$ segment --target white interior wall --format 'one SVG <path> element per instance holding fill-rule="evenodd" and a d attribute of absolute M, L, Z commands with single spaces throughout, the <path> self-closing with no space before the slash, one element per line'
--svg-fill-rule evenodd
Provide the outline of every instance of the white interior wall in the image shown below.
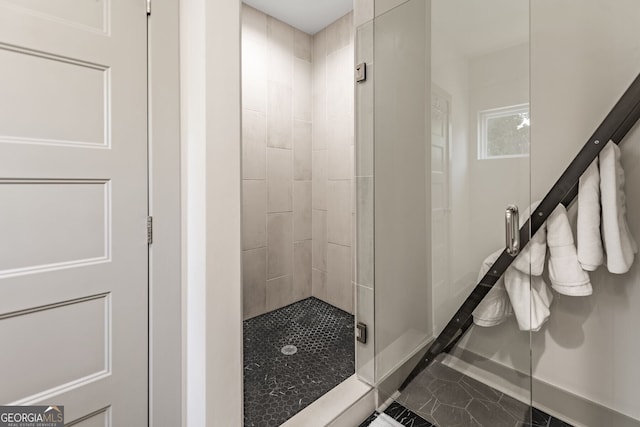
<path fill-rule="evenodd" d="M 185 406 L 183 414 L 185 425 L 191 427 L 204 424 L 206 419 L 206 382 L 203 373 L 206 368 L 205 338 L 206 306 L 204 301 L 205 283 L 204 259 L 206 248 L 203 231 L 205 226 L 204 197 L 205 172 L 204 155 L 205 148 L 204 135 L 205 118 L 203 92 L 200 88 L 205 82 L 205 37 L 204 30 L 205 22 L 203 1 L 194 0 L 180 2 L 180 32 L 181 116 L 182 126 L 181 130 L 183 203 L 183 282 L 185 301 L 185 338 Z"/>
<path fill-rule="evenodd" d="M 206 426 L 240 425 L 242 421 L 242 348 L 241 229 L 241 103 L 240 95 L 241 73 L 240 48 L 240 3 L 226 1 L 223 6 L 212 7 L 208 1 L 205 6 L 206 26 L 205 98 L 206 106 L 205 122 L 206 210 L 206 299 L 206 361 L 205 379 L 207 388 L 206 399 Z M 221 390 L 229 400 L 220 398 Z"/>
<path fill-rule="evenodd" d="M 186 396 L 185 425 L 190 427 L 242 425 L 242 300 L 241 277 L 241 181 L 240 28 L 240 1 L 210 3 L 204 0 L 182 0 L 180 4 L 180 32 L 181 114 L 182 119 L 181 140 L 183 158 L 184 220 L 183 225 L 186 299 Z"/>

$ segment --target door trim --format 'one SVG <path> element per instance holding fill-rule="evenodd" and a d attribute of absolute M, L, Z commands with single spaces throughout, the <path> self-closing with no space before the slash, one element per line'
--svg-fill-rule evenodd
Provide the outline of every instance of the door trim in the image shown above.
<path fill-rule="evenodd" d="M 148 146 L 149 214 L 154 217 L 154 241 L 149 251 L 149 426 L 180 426 L 183 422 L 183 324 L 182 255 L 181 212 L 182 194 L 180 145 L 179 2 L 166 0 L 154 0 L 153 11 L 148 20 Z"/>

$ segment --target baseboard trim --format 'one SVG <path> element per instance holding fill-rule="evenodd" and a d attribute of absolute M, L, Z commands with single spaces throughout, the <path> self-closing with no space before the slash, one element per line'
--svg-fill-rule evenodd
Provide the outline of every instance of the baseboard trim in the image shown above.
<path fill-rule="evenodd" d="M 539 379 L 530 380 L 529 376 L 465 349 L 457 349 L 454 355 L 446 354 L 442 363 L 460 372 L 486 384 L 525 403 L 529 403 L 530 394 L 533 395 L 533 405 L 539 409 L 559 419 L 570 423 L 576 427 L 600 427 L 604 426 L 619 427 L 640 427 L 640 421 L 619 412 L 555 386 Z"/>

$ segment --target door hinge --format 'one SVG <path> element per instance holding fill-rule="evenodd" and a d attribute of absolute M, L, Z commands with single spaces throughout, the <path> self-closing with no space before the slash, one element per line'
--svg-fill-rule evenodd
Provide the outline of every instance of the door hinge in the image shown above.
<path fill-rule="evenodd" d="M 152 244 L 153 242 L 153 223 L 152 218 L 153 217 L 149 216 L 147 218 L 147 242 L 148 244 Z"/>
<path fill-rule="evenodd" d="M 367 343 L 367 325 L 361 322 L 358 322 L 356 326 L 356 338 L 358 342 L 365 344 Z"/>
<path fill-rule="evenodd" d="M 355 81 L 357 82 L 361 82 L 366 81 L 366 63 L 361 63 L 356 65 L 355 72 Z"/>
<path fill-rule="evenodd" d="M 150 15 L 151 13 L 151 0 L 146 0 L 146 9 L 147 15 Z"/>

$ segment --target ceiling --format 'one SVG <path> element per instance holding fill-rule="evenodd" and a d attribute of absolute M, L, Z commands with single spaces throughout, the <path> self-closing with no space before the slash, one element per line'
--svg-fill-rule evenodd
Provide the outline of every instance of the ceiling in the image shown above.
<path fill-rule="evenodd" d="M 437 34 L 450 40 L 466 55 L 475 56 L 528 41 L 529 0 L 439 0 L 432 2 L 432 20 L 433 30 Z M 242 0 L 247 4 L 304 32 L 313 35 L 353 9 L 353 0 Z"/>
<path fill-rule="evenodd" d="M 529 36 L 529 0 L 439 0 L 432 2 L 432 21 L 434 36 L 450 40 L 464 54 L 470 56 L 478 56 L 522 43 L 528 42 Z"/>
<path fill-rule="evenodd" d="M 247 4 L 300 30 L 311 35 L 316 33 L 346 14 L 353 9 L 353 0 L 242 0 Z"/>

